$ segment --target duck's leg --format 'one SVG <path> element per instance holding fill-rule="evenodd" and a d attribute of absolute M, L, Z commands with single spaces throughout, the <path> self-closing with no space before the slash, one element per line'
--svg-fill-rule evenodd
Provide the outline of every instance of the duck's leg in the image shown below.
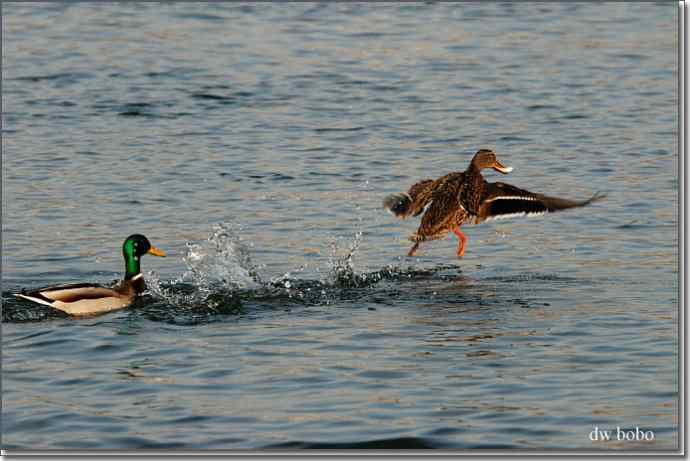
<path fill-rule="evenodd" d="M 458 257 L 463 257 L 464 255 L 465 247 L 467 239 L 467 238 L 460 230 L 460 226 L 457 227 L 453 229 L 453 233 L 458 237 L 459 241 L 458 248 L 456 253 Z"/>
<path fill-rule="evenodd" d="M 409 251 L 408 254 L 409 257 L 413 257 L 415 255 L 416 251 L 420 244 L 419 240 L 418 242 L 415 242 L 415 243 Z"/>

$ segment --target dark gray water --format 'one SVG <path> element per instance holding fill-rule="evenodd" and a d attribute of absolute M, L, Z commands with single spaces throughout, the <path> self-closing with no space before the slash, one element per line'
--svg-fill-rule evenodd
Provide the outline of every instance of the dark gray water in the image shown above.
<path fill-rule="evenodd" d="M 678 443 L 677 16 L 676 3 L 362 4 L 3 4 L 2 128 L 3 166 L 3 285 L 2 440 L 4 448 L 98 448 L 421 447 L 636 448 L 673 449 Z M 381 198 L 420 179 L 464 169 L 478 147 L 491 147 L 514 172 L 500 179 L 534 191 L 575 198 L 606 191 L 608 198 L 589 207 L 540 218 L 499 221 L 465 229 L 469 239 L 465 259 L 456 259 L 454 238 L 424 244 L 416 258 L 404 258 L 417 220 L 398 222 L 381 210 Z M 131 309 L 77 321 L 9 296 L 18 289 L 72 281 L 112 282 L 123 274 L 120 246 L 126 235 L 142 232 L 170 257 L 143 259 L 150 291 Z M 653 442 L 590 442 L 594 427 L 653 430 Z"/>

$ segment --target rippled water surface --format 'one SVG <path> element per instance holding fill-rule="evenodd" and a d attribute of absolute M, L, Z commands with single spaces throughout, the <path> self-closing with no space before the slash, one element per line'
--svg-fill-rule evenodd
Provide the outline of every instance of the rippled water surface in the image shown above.
<path fill-rule="evenodd" d="M 677 5 L 668 3 L 271 4 L 17 4 L 3 2 L 2 436 L 4 448 L 202 448 L 225 449 L 313 447 L 404 448 L 675 448 L 678 441 L 678 308 Z M 580 199 L 602 190 L 609 197 L 589 207 L 538 218 L 506 220 L 465 228 L 469 241 L 464 260 L 455 258 L 455 237 L 423 244 L 416 258 L 405 258 L 417 220 L 397 221 L 381 209 L 381 199 L 422 179 L 465 168 L 478 147 L 491 147 L 514 172 L 500 179 L 537 192 Z M 150 290 L 130 309 L 79 321 L 9 296 L 17 290 L 74 281 L 110 282 L 122 276 L 121 244 L 127 234 L 143 233 L 170 257 L 142 259 Z M 590 442 L 593 428 L 653 430 L 651 442 Z"/>

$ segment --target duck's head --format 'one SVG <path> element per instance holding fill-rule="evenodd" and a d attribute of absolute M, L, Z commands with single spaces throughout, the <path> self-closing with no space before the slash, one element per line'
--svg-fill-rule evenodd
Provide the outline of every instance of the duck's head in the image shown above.
<path fill-rule="evenodd" d="M 166 256 L 166 254 L 152 245 L 146 237 L 140 234 L 135 234 L 128 237 L 123 244 L 123 254 L 126 266 L 126 273 L 125 278 L 130 279 L 140 273 L 140 258 L 145 254 L 150 254 L 162 257 Z"/>
<path fill-rule="evenodd" d="M 482 169 L 491 168 L 498 172 L 505 174 L 509 173 L 514 169 L 511 167 L 507 167 L 503 165 L 497 160 L 496 155 L 494 151 L 490 149 L 480 149 L 474 156 L 472 161 L 472 165 L 477 168 L 481 171 Z"/>

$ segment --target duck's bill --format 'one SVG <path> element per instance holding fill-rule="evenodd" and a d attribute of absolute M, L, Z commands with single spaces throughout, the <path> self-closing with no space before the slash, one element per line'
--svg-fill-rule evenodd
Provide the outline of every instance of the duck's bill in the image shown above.
<path fill-rule="evenodd" d="M 503 165 L 497 160 L 496 160 L 493 165 L 493 169 L 503 174 L 507 174 L 514 170 L 512 167 L 507 167 Z"/>
<path fill-rule="evenodd" d="M 166 256 L 166 253 L 159 249 L 153 246 L 151 246 L 151 247 L 147 253 L 155 256 L 164 257 Z"/>

